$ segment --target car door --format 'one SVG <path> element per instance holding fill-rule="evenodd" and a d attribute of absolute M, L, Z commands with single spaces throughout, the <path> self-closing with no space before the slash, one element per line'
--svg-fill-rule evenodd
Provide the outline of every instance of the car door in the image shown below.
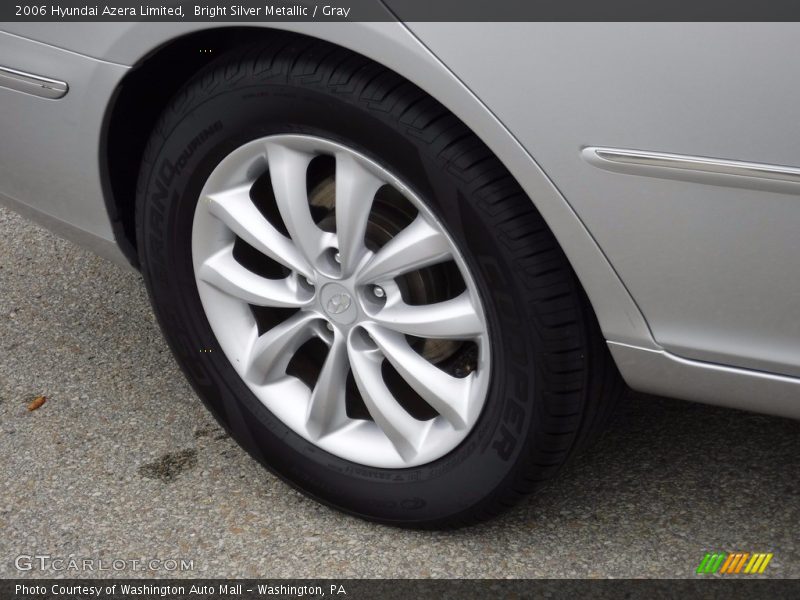
<path fill-rule="evenodd" d="M 564 195 L 611 262 L 642 311 L 657 342 L 668 351 L 687 358 L 795 376 L 800 375 L 800 278 L 797 271 L 800 252 L 800 185 L 793 167 L 800 166 L 800 89 L 795 58 L 800 50 L 800 26 L 789 23 L 413 23 L 408 26 L 495 114 L 521 142 Z M 601 160 L 587 160 L 586 147 L 674 154 L 704 163 L 720 159 L 756 163 L 755 168 L 779 174 L 780 183 L 748 176 L 747 165 L 734 164 L 731 173 L 698 173 L 673 167 L 605 169 Z"/>

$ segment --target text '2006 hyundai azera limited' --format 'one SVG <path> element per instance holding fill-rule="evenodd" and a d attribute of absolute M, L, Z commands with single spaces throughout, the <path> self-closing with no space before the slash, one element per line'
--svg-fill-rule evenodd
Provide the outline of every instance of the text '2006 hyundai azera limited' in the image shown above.
<path fill-rule="evenodd" d="M 778 415 L 800 418 L 800 225 L 797 84 L 781 66 L 800 49 L 796 25 L 775 23 L 345 23 L 288 22 L 241 25 L 216 22 L 2 23 L 0 35 L 0 200 L 104 256 L 141 271 L 163 334 L 198 395 L 239 444 L 279 476 L 318 500 L 364 518 L 405 526 L 448 527 L 474 523 L 497 514 L 549 478 L 600 430 L 624 388 Z"/>

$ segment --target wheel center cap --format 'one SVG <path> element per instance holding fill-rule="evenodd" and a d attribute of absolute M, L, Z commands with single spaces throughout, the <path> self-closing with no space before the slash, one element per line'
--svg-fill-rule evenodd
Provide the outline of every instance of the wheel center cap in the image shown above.
<path fill-rule="evenodd" d="M 332 320 L 342 324 L 349 324 L 353 322 L 357 315 L 357 310 L 351 294 L 345 287 L 335 283 L 329 283 L 322 288 L 320 298 L 321 303 L 323 310 Z"/>

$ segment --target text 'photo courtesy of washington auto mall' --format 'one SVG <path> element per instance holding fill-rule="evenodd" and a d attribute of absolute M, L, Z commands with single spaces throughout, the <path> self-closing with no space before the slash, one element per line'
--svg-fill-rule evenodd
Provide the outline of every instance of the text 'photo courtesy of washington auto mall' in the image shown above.
<path fill-rule="evenodd" d="M 340 583 L 321 585 L 295 585 L 282 583 L 274 584 L 261 583 L 249 585 L 246 590 L 244 584 L 238 583 L 167 584 L 136 582 L 138 583 L 82 584 L 59 583 L 46 585 L 28 584 L 14 584 L 13 592 L 20 597 L 41 596 L 52 598 L 64 597 L 71 598 L 80 597 L 99 598 L 118 595 L 134 598 L 142 595 L 151 598 L 197 596 L 205 599 L 214 596 L 237 598 L 242 596 L 245 591 L 262 596 L 273 596 L 307 598 L 338 597 L 348 597 L 347 585 Z"/>

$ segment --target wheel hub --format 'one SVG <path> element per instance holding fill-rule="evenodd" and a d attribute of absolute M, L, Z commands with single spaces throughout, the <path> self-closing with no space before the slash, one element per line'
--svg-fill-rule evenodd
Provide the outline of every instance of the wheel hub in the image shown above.
<path fill-rule="evenodd" d="M 337 283 L 328 283 L 323 287 L 319 293 L 320 304 L 322 308 L 322 312 L 333 322 L 340 325 L 348 325 L 353 323 L 359 315 L 359 311 L 354 298 L 355 294 L 342 285 Z"/>

